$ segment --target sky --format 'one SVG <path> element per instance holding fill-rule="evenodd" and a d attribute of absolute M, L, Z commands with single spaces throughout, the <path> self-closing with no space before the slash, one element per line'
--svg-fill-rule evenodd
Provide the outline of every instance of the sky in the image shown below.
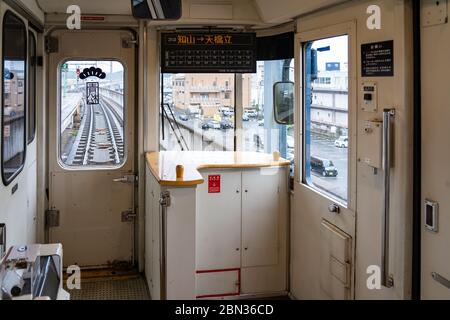
<path fill-rule="evenodd" d="M 114 72 L 123 71 L 123 66 L 120 62 L 116 61 L 68 61 L 69 72 L 70 71 L 76 71 L 76 67 L 80 67 L 81 71 L 85 68 L 89 68 L 93 66 L 101 68 L 104 72 L 109 73 Z M 112 71 L 111 69 L 112 66 Z"/>
<path fill-rule="evenodd" d="M 341 70 L 345 72 L 344 66 L 348 66 L 348 36 L 342 36 L 333 38 L 314 41 L 312 48 L 316 49 L 325 47 L 330 46 L 330 51 L 318 52 L 318 65 L 319 71 L 324 71 L 326 70 L 325 66 L 327 62 L 341 62 Z"/>

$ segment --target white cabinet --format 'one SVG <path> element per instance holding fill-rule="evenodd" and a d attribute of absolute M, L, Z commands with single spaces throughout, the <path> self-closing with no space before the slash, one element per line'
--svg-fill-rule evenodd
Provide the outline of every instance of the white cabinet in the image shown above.
<path fill-rule="evenodd" d="M 242 259 L 242 267 L 253 267 L 274 265 L 278 264 L 279 248 L 279 239 L 278 235 L 279 219 L 279 175 L 277 170 L 267 170 L 258 170 L 244 171 L 242 174 L 242 185 L 243 189 L 242 200 L 242 244 L 243 248 Z"/>
<path fill-rule="evenodd" d="M 281 292 L 286 290 L 286 281 L 287 201 L 287 173 L 285 169 L 278 169 L 267 168 L 263 169 L 227 170 L 201 171 L 205 183 L 198 186 L 196 204 L 196 294 L 198 298 L 221 297 L 246 293 L 266 293 Z M 211 176 L 215 177 L 220 176 L 220 191 L 211 193 L 208 181 Z"/>
<path fill-rule="evenodd" d="M 145 231 L 145 273 L 150 293 L 153 299 L 160 299 L 160 265 L 159 242 L 159 216 L 160 214 L 159 197 L 161 190 L 159 185 L 147 168 L 146 190 L 146 202 Z"/>
<path fill-rule="evenodd" d="M 203 174 L 205 181 L 202 185 L 198 186 L 197 193 L 197 202 L 196 243 L 197 254 L 196 255 L 196 261 L 197 271 L 217 270 L 238 268 L 240 267 L 241 233 L 241 172 L 211 172 Z M 208 176 L 220 176 L 220 193 L 208 193 Z"/>

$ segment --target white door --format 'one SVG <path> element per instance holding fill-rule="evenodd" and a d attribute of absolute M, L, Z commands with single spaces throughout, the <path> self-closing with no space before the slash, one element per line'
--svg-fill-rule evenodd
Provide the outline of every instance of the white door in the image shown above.
<path fill-rule="evenodd" d="M 49 228 L 49 241 L 62 243 L 64 250 L 64 262 L 65 266 L 76 264 L 82 267 L 103 267 L 118 263 L 132 266 L 134 262 L 134 230 L 135 194 L 134 190 L 135 160 L 134 150 L 135 138 L 134 128 L 135 100 L 135 50 L 133 45 L 127 45 L 134 35 L 127 31 L 74 31 L 62 30 L 50 34 L 56 43 L 48 57 L 49 67 L 49 205 L 55 216 L 59 211 L 59 220 Z"/>
<path fill-rule="evenodd" d="M 242 268 L 276 266 L 280 261 L 280 252 L 281 247 L 279 233 L 279 210 L 280 206 L 279 191 L 279 185 L 280 179 L 278 170 L 247 170 L 242 173 L 242 258 Z"/>
<path fill-rule="evenodd" d="M 292 226 L 291 243 L 292 249 L 291 266 L 292 292 L 298 299 L 335 299 L 352 298 L 354 284 L 352 279 L 355 226 L 355 172 L 356 155 L 355 140 L 355 97 L 353 80 L 355 72 L 354 59 L 356 50 L 355 45 L 354 24 L 350 23 L 308 32 L 300 33 L 296 40 L 297 54 L 302 60 L 301 72 L 297 76 L 296 83 L 303 84 L 299 91 L 299 99 L 301 106 L 301 112 L 297 114 L 296 125 L 300 136 L 298 148 L 302 166 L 298 173 L 291 211 Z M 351 251 L 340 250 L 340 256 L 334 256 L 332 246 L 339 245 L 329 240 L 337 238 L 342 234 L 346 234 L 345 246 Z M 340 289 L 330 288 L 328 283 L 322 281 L 334 276 L 334 272 L 342 274 L 342 281 L 335 283 Z M 348 137 L 348 146 L 336 146 L 334 142 L 341 137 Z M 323 232 L 323 225 L 332 225 Z M 334 62 L 331 68 L 326 62 Z"/>
<path fill-rule="evenodd" d="M 434 24 L 422 26 L 422 112 L 422 204 L 422 230 L 421 239 L 422 243 L 421 256 L 421 299 L 450 299 L 450 252 L 449 248 L 450 238 L 450 168 L 449 164 L 450 148 L 448 141 L 450 134 L 450 128 L 448 122 L 450 115 L 449 103 L 450 99 L 450 91 L 448 87 L 448 75 L 450 71 L 450 65 L 447 60 L 450 53 L 450 44 L 448 40 L 450 35 L 450 26 L 447 22 L 443 24 Z M 433 203 L 436 207 L 436 215 L 433 219 Z M 425 209 L 425 202 L 428 202 L 428 210 Z M 440 3 L 441 8 L 447 4 Z"/>

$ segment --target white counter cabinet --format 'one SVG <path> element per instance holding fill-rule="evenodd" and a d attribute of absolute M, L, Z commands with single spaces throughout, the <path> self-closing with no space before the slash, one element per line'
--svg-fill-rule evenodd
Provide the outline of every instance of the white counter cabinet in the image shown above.
<path fill-rule="evenodd" d="M 146 188 L 145 259 L 145 271 L 151 294 L 153 299 L 220 299 L 253 296 L 286 295 L 288 267 L 287 259 L 288 241 L 288 183 L 289 161 L 273 161 L 270 155 L 251 153 L 173 153 L 148 153 L 148 162 Z M 183 179 L 175 177 L 175 167 L 181 163 L 187 171 Z M 161 195 L 168 192 L 170 196 L 170 205 L 163 208 L 160 204 Z M 166 222 L 164 229 L 162 221 Z"/>

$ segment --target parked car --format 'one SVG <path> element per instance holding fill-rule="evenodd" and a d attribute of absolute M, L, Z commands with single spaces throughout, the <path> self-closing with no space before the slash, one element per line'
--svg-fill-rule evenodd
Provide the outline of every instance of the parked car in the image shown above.
<path fill-rule="evenodd" d="M 258 121 L 258 126 L 262 127 L 265 126 L 265 122 L 264 119 Z"/>
<path fill-rule="evenodd" d="M 229 129 L 233 128 L 233 124 L 228 120 L 222 120 L 220 123 L 221 129 Z"/>
<path fill-rule="evenodd" d="M 334 145 L 339 148 L 348 148 L 348 136 L 341 136 L 335 141 Z"/>
<path fill-rule="evenodd" d="M 181 114 L 177 117 L 182 121 L 188 121 L 189 119 L 189 117 L 185 114 Z"/>
<path fill-rule="evenodd" d="M 244 110 L 244 116 L 245 114 L 250 118 L 254 118 L 258 116 L 258 114 L 256 110 L 252 109 L 248 109 Z"/>
<path fill-rule="evenodd" d="M 248 115 L 244 113 L 242 119 L 244 121 L 249 121 L 249 119 Z"/>
<path fill-rule="evenodd" d="M 310 159 L 311 171 L 314 173 L 322 175 L 324 177 L 337 177 L 338 175 L 338 171 L 331 160 L 324 159 L 316 157 L 311 157 Z"/>
<path fill-rule="evenodd" d="M 212 129 L 221 129 L 221 125 L 218 121 L 212 120 L 208 122 L 208 127 Z"/>
<path fill-rule="evenodd" d="M 224 116 L 230 117 L 234 116 L 234 111 L 232 110 L 223 110 L 222 113 Z"/>
<path fill-rule="evenodd" d="M 209 129 L 209 125 L 208 122 L 202 121 L 200 124 L 200 128 L 204 130 L 208 130 Z"/>

